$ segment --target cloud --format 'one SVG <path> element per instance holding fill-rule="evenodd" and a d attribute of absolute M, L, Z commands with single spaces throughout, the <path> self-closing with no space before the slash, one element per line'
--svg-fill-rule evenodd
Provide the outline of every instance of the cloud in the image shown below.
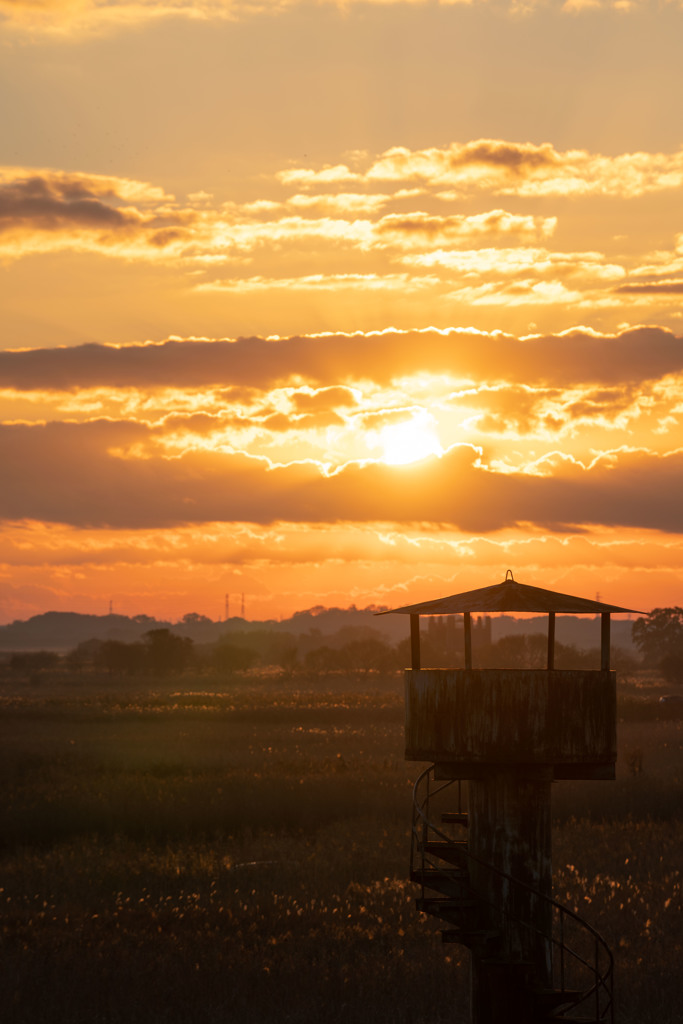
<path fill-rule="evenodd" d="M 400 228 L 390 224 L 384 236 L 385 244 L 374 242 L 374 229 L 365 234 L 351 258 L 358 261 L 363 250 L 383 250 L 391 268 L 397 264 L 409 267 L 411 272 L 333 272 L 303 273 L 295 277 L 282 277 L 258 274 L 201 281 L 192 288 L 198 294 L 221 292 L 247 296 L 255 292 L 301 291 L 324 292 L 340 298 L 345 291 L 386 293 L 387 299 L 398 290 L 403 298 L 429 290 L 435 302 L 457 303 L 461 308 L 498 307 L 556 307 L 569 304 L 585 309 L 588 316 L 603 309 L 624 307 L 623 295 L 614 285 L 627 276 L 624 267 L 597 252 L 554 252 L 545 248 L 533 247 L 459 249 L 454 244 L 477 242 L 464 232 L 453 235 L 452 248 L 434 248 L 428 237 L 428 230 L 408 229 L 402 224 Z M 448 237 L 436 241 L 449 243 Z"/>
<path fill-rule="evenodd" d="M 526 215 L 514 215 L 500 209 L 477 215 L 436 216 L 421 212 L 388 215 L 377 221 L 376 234 L 379 241 L 387 240 L 400 247 L 443 245 L 454 242 L 464 244 L 489 240 L 498 237 L 508 240 L 513 236 L 524 242 L 550 237 L 556 229 L 557 218 Z"/>
<path fill-rule="evenodd" d="M 0 516 L 6 520 L 31 519 L 69 524 L 79 528 L 164 529 L 187 523 L 215 522 L 292 523 L 383 522 L 444 524 L 449 529 L 485 533 L 532 523 L 549 530 L 575 530 L 594 525 L 680 532 L 683 495 L 683 451 L 677 450 L 660 457 L 645 450 L 618 449 L 597 457 L 587 466 L 569 456 L 546 456 L 529 472 L 494 472 L 483 463 L 481 451 L 470 445 L 453 446 L 441 459 L 433 457 L 398 469 L 376 462 L 352 462 L 332 473 L 312 460 L 279 465 L 238 452 L 194 450 L 169 458 L 159 454 L 150 431 L 129 423 L 97 421 L 86 424 L 6 425 L 0 428 L 1 471 L 4 484 L 0 500 Z"/>
<path fill-rule="evenodd" d="M 360 273 L 316 273 L 287 278 L 257 276 L 217 280 L 196 285 L 195 292 L 218 292 L 243 293 L 306 290 L 338 292 L 348 290 L 357 293 L 361 291 L 399 291 L 404 294 L 436 286 L 439 282 L 438 277 L 427 275 Z"/>
<path fill-rule="evenodd" d="M 683 183 L 683 149 L 673 154 L 636 152 L 607 156 L 582 150 L 559 151 L 550 143 L 534 144 L 482 139 L 464 143 L 454 142 L 447 146 L 413 150 L 403 147 L 392 147 L 371 162 L 365 171 L 353 170 L 346 165 L 321 168 L 291 168 L 278 174 L 281 182 L 309 188 L 333 182 L 340 184 L 387 183 L 415 185 L 441 190 L 440 198 L 455 199 L 471 193 L 485 191 L 495 195 L 512 195 L 528 197 L 586 197 L 595 195 L 628 198 L 679 188 Z"/>
<path fill-rule="evenodd" d="M 0 11 L 16 31 L 29 31 L 33 34 L 43 32 L 58 37 L 99 35 L 136 27 L 146 23 L 172 18 L 183 18 L 193 20 L 233 21 L 253 17 L 279 16 L 304 3 L 308 0 L 195 0 L 191 3 L 187 0 L 0 0 Z M 354 4 L 389 6 L 422 5 L 431 4 L 435 0 L 316 0 L 317 5 L 345 12 Z M 437 4 L 444 7 L 470 4 L 474 0 L 436 0 Z M 514 11 L 519 0 L 505 0 L 502 5 Z"/>
<path fill-rule="evenodd" d="M 73 391 L 86 388 L 205 388 L 209 386 L 268 389 L 284 386 L 351 387 L 366 379 L 379 386 L 423 374 L 443 375 L 451 381 L 516 382 L 554 386 L 574 386 L 583 382 L 607 386 L 650 381 L 683 371 L 683 340 L 669 331 L 654 327 L 643 327 L 612 335 L 579 328 L 562 334 L 519 339 L 505 334 L 458 329 L 331 334 L 273 339 L 255 337 L 232 340 L 172 339 L 163 342 L 114 346 L 89 344 L 62 348 L 0 351 L 0 387 L 21 392 Z"/>
<path fill-rule="evenodd" d="M 0 0 L 0 10 L 15 27 L 56 33 L 71 31 L 77 33 L 98 33 L 136 26 L 142 23 L 171 17 L 207 20 L 236 20 L 260 16 L 276 16 L 304 4 L 308 0 L 196 0 L 191 4 L 186 0 Z M 434 5 L 449 8 L 483 2 L 516 16 L 528 14 L 547 5 L 541 0 L 315 0 L 316 6 L 326 7 L 346 13 L 353 5 L 410 6 Z M 605 9 L 620 11 L 635 10 L 648 6 L 647 0 L 564 0 L 556 5 L 560 12 L 575 14 Z"/>
<path fill-rule="evenodd" d="M 173 205 L 173 198 L 158 188 L 136 181 L 105 176 L 3 167 L 0 171 L 0 255 L 9 260 L 30 254 L 61 250 L 92 251 L 125 257 L 157 258 L 165 249 L 176 252 L 192 239 L 191 229 L 198 220 L 198 214 L 190 209 L 181 210 Z"/>
<path fill-rule="evenodd" d="M 182 206 L 162 190 L 146 183 L 122 178 L 36 169 L 0 168 L 0 256 L 10 260 L 33 254 L 66 250 L 97 253 L 129 260 L 165 260 L 188 268 L 203 267 L 276 252 L 286 247 L 310 253 L 317 260 L 322 245 L 332 253 L 344 247 L 357 253 L 410 250 L 449 244 L 465 245 L 499 238 L 535 241 L 549 237 L 556 227 L 556 218 L 513 214 L 500 209 L 474 215 L 440 216 L 419 211 L 371 219 L 357 216 L 361 211 L 375 215 L 390 197 L 385 195 L 294 196 L 284 204 L 264 200 L 239 205 L 231 202 L 213 208 L 207 195 L 195 195 L 194 205 Z"/>
<path fill-rule="evenodd" d="M 208 438 L 213 447 L 224 449 L 244 446 L 257 438 L 267 442 L 269 435 L 314 430 L 332 425 L 344 426 L 346 421 L 336 410 L 354 402 L 349 389 L 326 389 L 308 394 L 291 394 L 291 407 L 284 411 L 265 406 L 253 409 L 246 413 L 233 412 L 182 414 L 171 414 L 151 424 L 153 437 L 170 449 L 174 448 L 181 452 L 194 446 L 194 438 L 201 442 Z M 325 397 L 325 391 L 340 393 L 335 397 Z M 306 402 L 307 397 L 311 399 L 310 404 Z"/>
<path fill-rule="evenodd" d="M 362 204 L 355 198 L 347 205 L 342 192 L 335 203 L 340 212 L 349 214 L 352 219 L 345 217 L 284 215 L 267 219 L 245 218 L 247 207 L 232 207 L 225 211 L 228 216 L 223 222 L 218 214 L 212 227 L 213 240 L 207 235 L 204 245 L 214 253 L 218 247 L 228 246 L 241 253 L 252 253 L 263 247 L 284 246 L 299 247 L 321 242 L 337 246 L 344 244 L 363 251 L 422 248 L 448 244 L 464 245 L 498 238 L 507 240 L 534 241 L 551 237 L 556 227 L 558 218 L 529 215 L 515 215 L 499 208 L 482 214 L 441 216 L 418 211 L 402 214 L 390 214 L 374 220 L 354 216 Z M 371 212 L 380 205 L 368 201 L 375 197 L 367 196 L 367 205 Z M 331 207 L 330 197 L 325 197 L 324 209 Z M 254 214 L 274 212 L 260 207 Z M 311 196 L 310 208 L 314 209 L 318 205 Z M 302 207 L 300 197 L 296 197 L 295 206 Z"/>
<path fill-rule="evenodd" d="M 365 314 L 373 304 L 395 302 L 411 323 L 420 300 L 477 311 L 476 326 L 489 326 L 492 309 L 520 310 L 513 324 L 560 307 L 586 310 L 586 318 L 638 306 L 657 295 L 659 306 L 671 313 L 680 280 L 681 256 L 677 249 L 647 254 L 648 263 L 614 251 L 614 238 L 597 236 L 595 247 L 586 251 L 547 247 L 548 238 L 567 235 L 559 216 L 529 211 L 512 212 L 500 206 L 477 212 L 444 213 L 439 175 L 464 173 L 484 189 L 517 192 L 515 201 L 536 202 L 524 184 L 545 174 L 565 174 L 565 157 L 551 146 L 480 140 L 439 150 L 392 150 L 369 165 L 363 184 L 369 192 L 330 192 L 328 182 L 322 195 L 297 193 L 290 198 L 218 203 L 208 193 L 195 193 L 183 203 L 151 183 L 109 176 L 30 168 L 0 168 L 0 255 L 7 263 L 34 255 L 66 251 L 114 258 L 127 266 L 156 264 L 178 274 L 187 300 L 210 306 L 221 293 L 239 297 L 246 308 L 259 293 L 271 293 L 280 304 L 300 291 L 324 296 L 323 303 L 342 306 L 351 291 L 359 297 Z M 389 189 L 375 194 L 372 175 L 393 175 Z M 588 161 L 580 173 L 594 185 L 601 172 Z M 640 173 L 636 153 L 623 158 L 629 173 Z M 425 178 L 420 189 L 405 188 L 407 175 Z M 617 171 L 603 168 L 606 178 L 615 183 Z M 385 213 L 388 202 L 396 203 L 397 209 Z M 418 197 L 421 209 L 410 208 Z"/>
<path fill-rule="evenodd" d="M 590 252 L 569 253 L 565 252 L 550 252 L 545 248 L 479 248 L 471 250 L 450 250 L 436 249 L 426 253 L 403 257 L 403 262 L 418 266 L 432 268 L 437 265 L 470 278 L 476 274 L 479 278 L 486 275 L 519 277 L 520 274 L 532 274 L 535 278 L 550 275 L 554 277 L 568 277 L 589 276 L 591 280 L 610 281 L 623 278 L 624 272 L 620 266 L 604 264 L 604 258 L 600 253 Z"/>
<path fill-rule="evenodd" d="M 568 302 L 594 309 L 596 305 L 606 305 L 610 300 L 604 297 L 604 285 L 625 279 L 623 266 L 608 262 L 602 254 L 594 252 L 554 252 L 537 247 L 496 248 L 488 247 L 466 250 L 436 248 L 427 252 L 406 254 L 399 258 L 401 262 L 418 270 L 437 271 L 450 299 L 475 306 L 557 305 Z"/>
<path fill-rule="evenodd" d="M 645 282 L 644 283 L 630 282 L 619 286 L 616 291 L 621 294 L 646 295 L 660 294 L 669 295 L 676 295 L 683 294 L 683 281 L 677 281 Z"/>
<path fill-rule="evenodd" d="M 640 418 L 643 412 L 642 401 L 648 389 L 641 384 L 628 386 L 619 385 L 607 388 L 584 387 L 556 388 L 533 387 L 522 384 L 511 385 L 483 386 L 452 398 L 456 409 L 461 402 L 469 410 L 481 410 L 468 424 L 480 434 L 493 434 L 514 439 L 525 437 L 552 439 L 565 432 L 576 433 L 578 427 L 585 425 L 593 440 L 598 430 L 626 429 L 633 420 Z"/>
<path fill-rule="evenodd" d="M 290 396 L 294 408 L 300 413 L 319 412 L 352 407 L 358 404 L 360 395 L 355 389 L 337 386 L 331 386 L 316 389 L 308 388 L 303 388 L 294 392 Z"/>
<path fill-rule="evenodd" d="M 683 549 L 677 536 L 652 534 L 636 536 L 626 529 L 614 535 L 607 530 L 593 536 L 584 533 L 564 536 L 507 534 L 499 536 L 464 535 L 441 528 L 395 529 L 386 523 L 290 526 L 280 523 L 272 528 L 234 522 L 228 531 L 223 523 L 206 523 L 166 531 L 140 530 L 76 529 L 58 524 L 25 520 L 0 523 L 0 566 L 5 568 L 32 567 L 43 573 L 47 564 L 69 567 L 139 566 L 144 573 L 150 566 L 168 565 L 172 572 L 182 573 L 190 565 L 203 575 L 211 565 L 248 565 L 291 566 L 300 571 L 301 565 L 320 566 L 327 561 L 376 564 L 378 573 L 386 576 L 388 563 L 431 569 L 435 565 L 447 566 L 449 575 L 466 565 L 497 570 L 509 559 L 514 564 L 524 564 L 530 574 L 540 565 L 558 568 L 612 566 L 628 574 L 647 561 L 653 574 L 666 566 L 679 573 L 683 566 Z"/>
<path fill-rule="evenodd" d="M 296 194 L 289 197 L 284 205 L 298 210 L 313 211 L 322 211 L 329 214 L 338 215 L 355 215 L 376 213 L 395 197 L 387 193 L 363 193 L 341 192 L 340 193 Z"/>

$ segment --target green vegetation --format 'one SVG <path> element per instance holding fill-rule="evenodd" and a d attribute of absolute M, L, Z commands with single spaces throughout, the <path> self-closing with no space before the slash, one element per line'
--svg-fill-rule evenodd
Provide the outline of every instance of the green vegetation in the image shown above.
<path fill-rule="evenodd" d="M 413 887 L 406 879 L 411 783 L 420 767 L 404 763 L 402 685 L 398 675 L 339 675 L 317 678 L 243 673 L 136 677 L 106 673 L 48 674 L 31 684 L 8 672 L 0 686 L 0 884 L 3 1015 L 8 1024 L 214 1024 L 459 1024 L 468 1020 L 468 953 L 458 946 L 441 946 L 435 925 L 416 914 Z M 617 783 L 560 783 L 554 788 L 556 893 L 604 933 L 616 952 L 618 1024 L 660 1024 L 680 1017 L 682 887 L 683 725 L 674 708 L 657 705 L 658 690 L 634 677 L 620 689 L 620 760 Z"/>

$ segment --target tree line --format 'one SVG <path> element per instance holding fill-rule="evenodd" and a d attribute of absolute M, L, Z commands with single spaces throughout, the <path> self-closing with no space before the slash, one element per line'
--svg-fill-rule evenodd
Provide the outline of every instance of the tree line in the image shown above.
<path fill-rule="evenodd" d="M 410 639 L 391 645 L 378 631 L 364 627 L 345 627 L 327 636 L 314 629 L 298 634 L 269 629 L 232 630 L 214 644 L 200 644 L 167 628 L 150 629 L 137 641 L 129 642 L 113 639 L 85 641 L 63 656 L 48 650 L 13 654 L 8 663 L 9 671 L 37 676 L 54 671 L 82 672 L 88 670 L 123 676 L 169 676 L 189 670 L 227 674 L 274 668 L 286 674 L 301 673 L 313 678 L 337 673 L 382 674 L 396 673 L 410 664 Z M 643 658 L 640 666 L 634 656 L 616 647 L 612 651 L 612 667 L 625 672 L 641 667 L 658 670 L 669 683 L 683 678 L 683 608 L 661 608 L 637 620 L 632 627 L 634 643 Z M 490 620 L 481 620 L 473 632 L 473 660 L 478 668 L 544 669 L 547 657 L 547 636 L 543 632 L 508 634 L 492 643 Z M 422 665 L 436 667 L 464 667 L 464 639 L 460 617 L 444 616 L 423 619 L 421 634 Z M 598 650 L 584 650 L 571 644 L 555 643 L 555 666 L 559 669 L 596 669 L 600 662 Z"/>

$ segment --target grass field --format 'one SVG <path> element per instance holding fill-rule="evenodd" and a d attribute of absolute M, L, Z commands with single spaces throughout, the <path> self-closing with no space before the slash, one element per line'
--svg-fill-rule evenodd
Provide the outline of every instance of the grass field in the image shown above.
<path fill-rule="evenodd" d="M 458 1024 L 468 1019 L 468 953 L 459 946 L 442 946 L 435 926 L 414 911 L 414 888 L 406 879 L 412 781 L 421 766 L 404 763 L 401 680 L 311 682 L 268 678 L 218 681 L 209 677 L 137 682 L 66 677 L 34 686 L 0 684 L 0 882 L 3 1018 L 9 1024 L 181 1024 L 276 1024 Z M 683 1017 L 680 965 L 683 958 L 683 721 L 658 717 L 649 702 L 629 698 L 620 728 L 620 761 L 616 783 L 560 783 L 553 789 L 555 894 L 584 915 L 611 942 L 617 961 L 617 1019 L 620 1024 L 672 1024 Z"/>

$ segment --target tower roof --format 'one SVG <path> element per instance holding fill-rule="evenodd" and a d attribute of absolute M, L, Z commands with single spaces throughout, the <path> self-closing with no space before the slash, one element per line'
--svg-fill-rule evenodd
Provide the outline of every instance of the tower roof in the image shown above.
<path fill-rule="evenodd" d="M 421 603 L 389 610 L 378 614 L 443 615 L 470 612 L 522 612 L 578 614 L 625 613 L 646 614 L 638 611 L 519 583 L 512 576 L 512 571 L 508 570 L 504 582 L 494 585 Z"/>

